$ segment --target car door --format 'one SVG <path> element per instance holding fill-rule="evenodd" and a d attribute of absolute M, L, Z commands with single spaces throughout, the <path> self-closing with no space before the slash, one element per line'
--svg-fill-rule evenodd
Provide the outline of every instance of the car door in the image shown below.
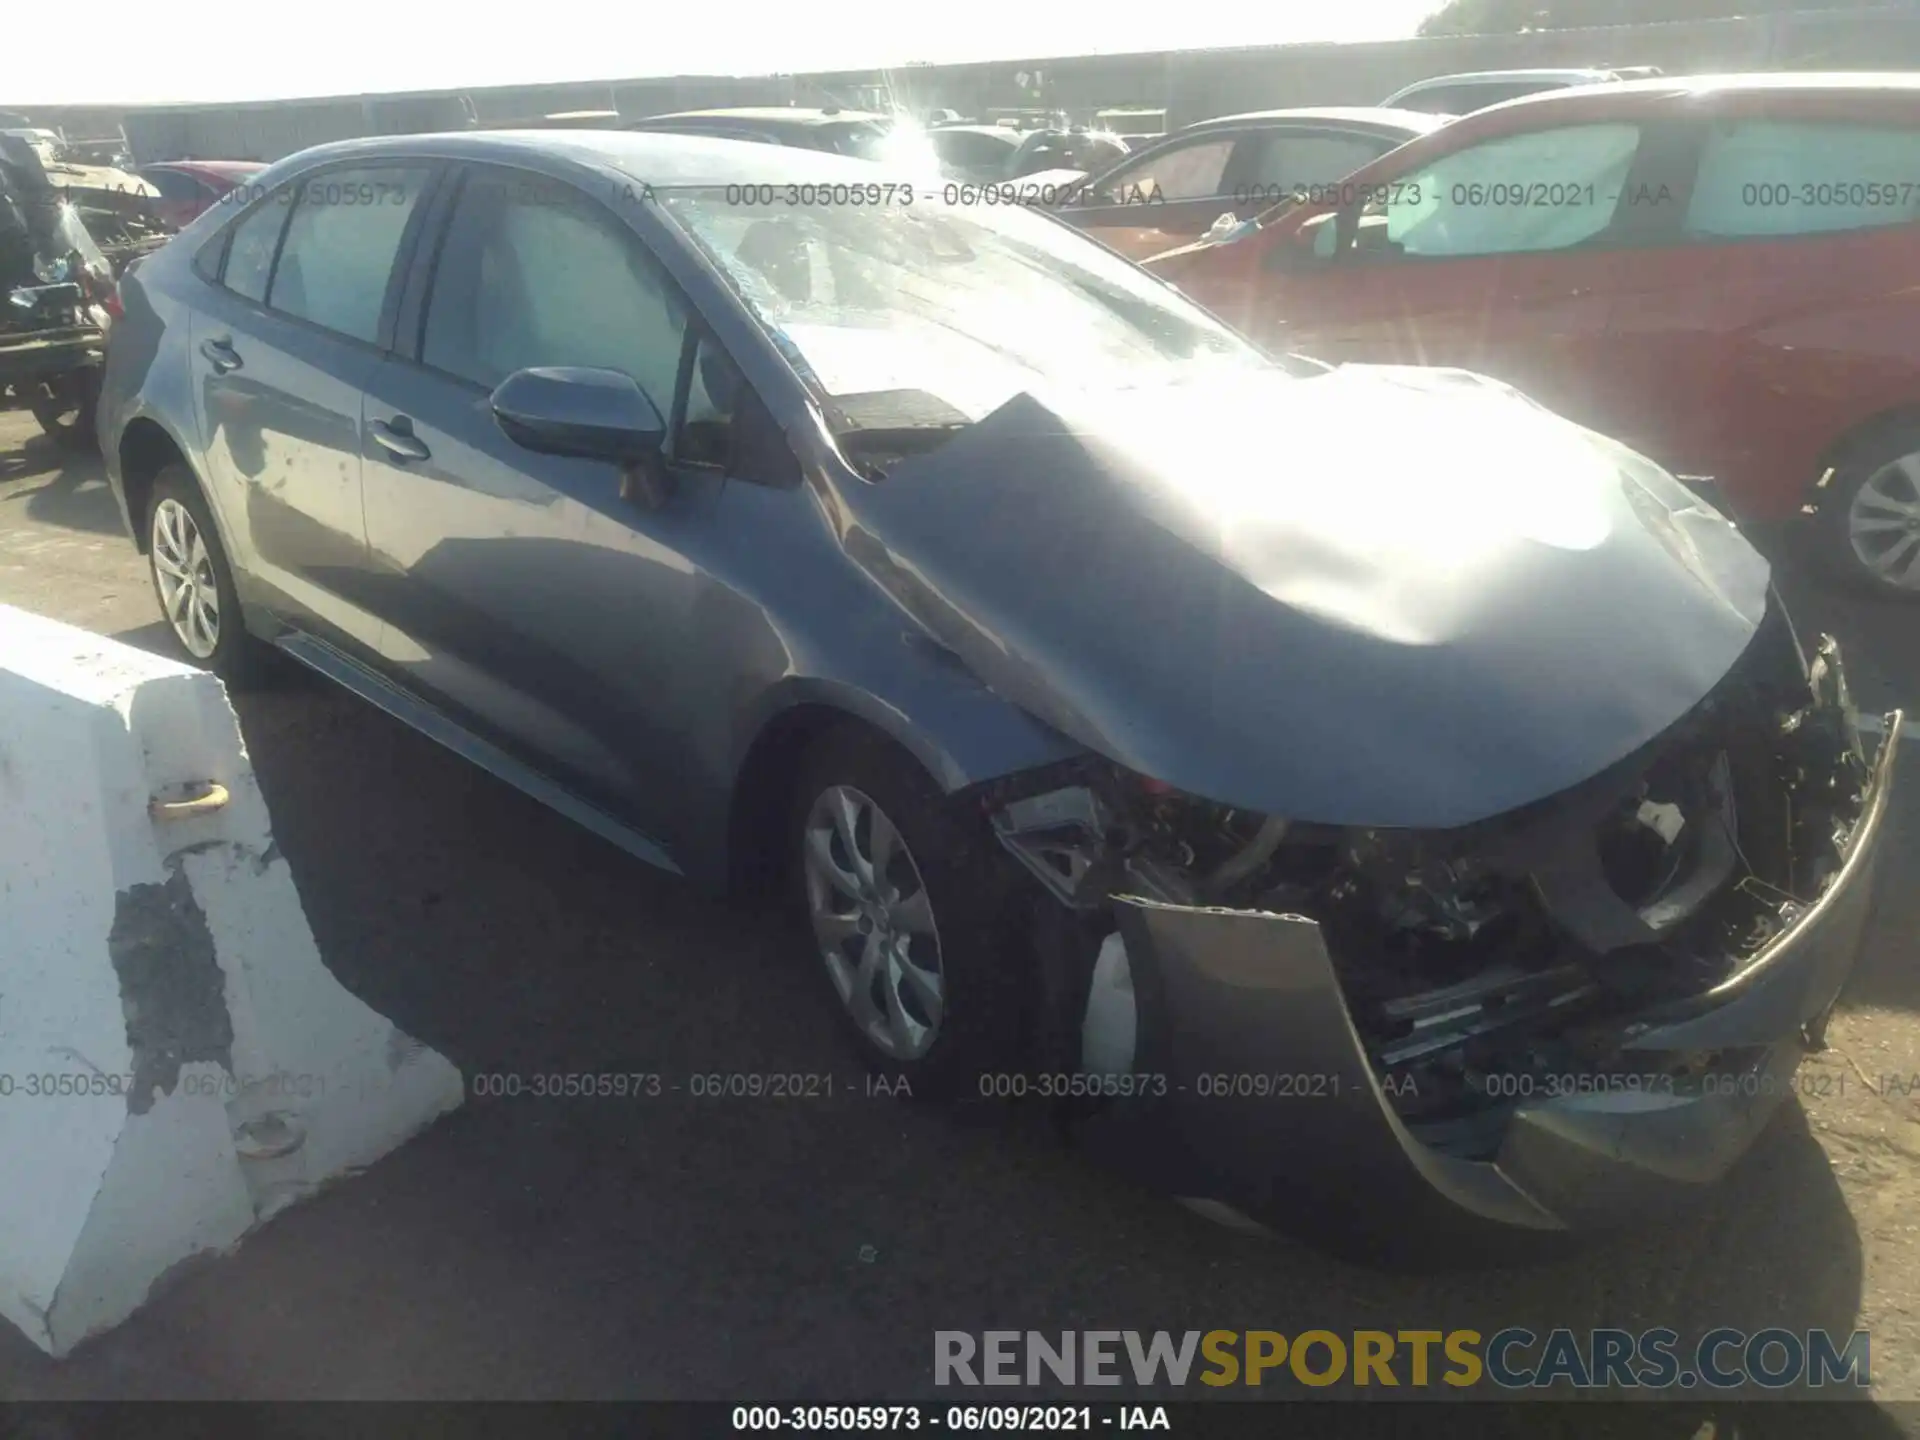
<path fill-rule="evenodd" d="M 1238 130 L 1214 130 L 1162 144 L 1125 163 L 1098 181 L 1088 202 L 1060 212 L 1067 221 L 1136 261 L 1199 238 L 1224 212 L 1234 209 L 1234 179 L 1254 151 L 1253 138 Z"/>
<path fill-rule="evenodd" d="M 1609 328 L 1616 289 L 1644 230 L 1672 220 L 1672 208 L 1645 176 L 1667 160 L 1642 151 L 1643 125 L 1632 121 L 1609 121 L 1542 129 L 1494 138 L 1398 168 L 1385 161 L 1351 178 L 1357 194 L 1337 211 L 1300 207 L 1246 247 L 1225 246 L 1213 269 L 1240 272 L 1241 284 L 1216 276 L 1190 287 L 1205 304 L 1218 288 L 1240 296 L 1235 319 L 1269 346 L 1326 360 L 1464 367 L 1505 381 L 1573 419 L 1611 431 L 1637 403 L 1638 386 L 1608 368 L 1614 350 Z"/>
<path fill-rule="evenodd" d="M 1665 403 L 1649 404 L 1622 437 L 1681 473 L 1720 478 L 1734 504 L 1777 518 L 1796 513 L 1819 469 L 1819 457 L 1841 434 L 1869 417 L 1911 403 L 1920 386 L 1915 367 L 1913 269 L 1920 241 L 1920 130 L 1907 119 L 1859 117 L 1816 102 L 1791 115 L 1741 97 L 1688 123 L 1698 159 L 1672 232 L 1621 287 L 1615 319 L 1621 364 Z"/>
<path fill-rule="evenodd" d="M 402 686 L 587 800 L 672 847 L 684 824 L 700 726 L 690 710 L 716 657 L 699 652 L 695 619 L 707 563 L 724 541 L 718 517 L 736 405 L 764 418 L 655 258 L 614 211 L 577 187 L 515 170 L 473 165 L 450 194 L 416 324 L 366 384 L 366 515 L 386 627 L 382 666 Z M 537 454 L 511 442 L 490 414 L 489 392 L 511 372 L 534 366 L 594 366 L 628 373 L 671 422 L 671 493 L 657 509 L 627 498 L 617 466 L 602 461 Z"/>
<path fill-rule="evenodd" d="M 217 277 L 190 316 L 189 352 L 214 504 L 226 530 L 244 592 L 283 621 L 367 651 L 377 644 L 378 626 L 365 609 L 366 542 L 361 490 L 360 394 L 390 332 L 399 266 L 433 168 L 421 162 L 379 161 L 312 171 L 260 198 L 230 226 Z"/>

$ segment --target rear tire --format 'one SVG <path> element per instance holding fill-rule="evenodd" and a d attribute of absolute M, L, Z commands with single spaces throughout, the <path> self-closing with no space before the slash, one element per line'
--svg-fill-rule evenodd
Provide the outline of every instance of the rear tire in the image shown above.
<path fill-rule="evenodd" d="M 87 369 L 63 376 L 45 386 L 36 386 L 29 400 L 30 409 L 44 432 L 63 447 L 78 453 L 99 453 L 96 419 L 101 373 L 96 369 Z"/>
<path fill-rule="evenodd" d="M 1920 601 L 1920 424 L 1908 424 L 1873 438 L 1846 452 L 1827 487 L 1821 492 L 1815 521 L 1817 545 L 1823 565 L 1833 578 L 1851 588 L 1889 598 Z"/>
<path fill-rule="evenodd" d="M 162 614 L 177 644 L 191 660 L 238 689 L 258 680 L 262 671 L 265 647 L 247 632 L 232 573 L 207 502 L 193 473 L 181 462 L 164 466 L 153 482 L 145 523 L 149 569 Z"/>
<path fill-rule="evenodd" d="M 787 836 L 812 961 L 853 1045 L 871 1070 L 905 1086 L 914 1098 L 960 1099 L 982 1094 L 982 1079 L 1019 1054 L 1027 976 L 1008 866 L 983 819 L 944 796 L 912 758 L 873 732 L 850 725 L 821 736 L 806 753 Z"/>

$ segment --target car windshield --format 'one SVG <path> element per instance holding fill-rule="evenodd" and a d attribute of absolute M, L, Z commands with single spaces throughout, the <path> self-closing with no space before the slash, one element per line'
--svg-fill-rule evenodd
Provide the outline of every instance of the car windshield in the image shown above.
<path fill-rule="evenodd" d="M 1022 209 L 946 206 L 922 192 L 909 204 L 885 203 L 904 186 L 876 182 L 796 187 L 816 205 L 741 205 L 740 194 L 755 189 L 762 199 L 783 199 L 786 185 L 676 190 L 662 197 L 667 210 L 706 252 L 805 378 L 831 398 L 902 390 L 930 393 L 971 421 L 980 419 L 1017 393 L 1041 385 L 1114 390 L 1268 365 L 1262 354 L 1174 291 L 1055 220 Z M 873 196 L 869 204 L 839 203 L 851 188 Z"/>

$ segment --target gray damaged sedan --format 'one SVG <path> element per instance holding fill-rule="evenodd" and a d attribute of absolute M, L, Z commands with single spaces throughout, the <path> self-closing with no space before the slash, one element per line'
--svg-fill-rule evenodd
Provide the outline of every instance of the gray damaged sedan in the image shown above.
<path fill-rule="evenodd" d="M 113 486 L 181 646 L 234 681 L 271 648 L 314 668 L 642 857 L 716 889 L 790 886 L 820 983 L 869 1063 L 922 1093 L 1055 1095 L 1084 1144 L 1206 1208 L 1274 1223 L 1322 1222 L 1362 1249 L 1543 1235 L 1658 1218 L 1726 1172 L 1784 1097 L 1861 947 L 1899 729 L 1863 741 L 1833 642 L 1796 636 L 1761 559 L 1728 523 L 1647 460 L 1474 375 L 1265 358 L 1172 290 L 1040 213 L 945 206 L 859 162 L 734 142 L 649 134 L 545 132 L 345 142 L 282 161 L 123 280 L 99 421 Z"/>

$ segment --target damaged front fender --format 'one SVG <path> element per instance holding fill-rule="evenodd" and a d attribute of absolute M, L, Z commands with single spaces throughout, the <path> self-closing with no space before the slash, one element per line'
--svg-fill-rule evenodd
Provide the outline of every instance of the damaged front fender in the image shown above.
<path fill-rule="evenodd" d="M 1544 1235 L 1644 1221 L 1697 1195 L 1735 1164 L 1789 1091 L 1789 1078 L 1852 970 L 1866 933 L 1901 721 L 1891 716 L 1838 872 L 1818 898 L 1724 984 L 1622 1023 L 1591 1085 L 1546 1086 L 1517 1100 L 1491 1158 L 1465 1158 L 1430 1145 L 1402 1120 L 1369 1060 L 1319 924 L 1295 915 L 1184 906 L 1122 896 L 1114 901 L 1137 1009 L 1133 1074 L 1154 1079 L 1084 1119 L 1081 1134 L 1090 1149 L 1176 1193 L 1230 1207 L 1265 1223 L 1308 1230 L 1371 1255 L 1444 1246 L 1508 1249 L 1522 1231 Z"/>

